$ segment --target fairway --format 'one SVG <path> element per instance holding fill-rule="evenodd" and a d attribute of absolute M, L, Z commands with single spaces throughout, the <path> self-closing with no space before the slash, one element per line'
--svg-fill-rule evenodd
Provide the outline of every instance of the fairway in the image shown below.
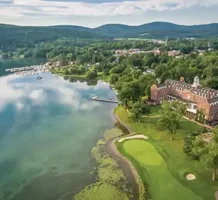
<path fill-rule="evenodd" d="M 204 200 L 197 195 L 191 190 L 182 184 L 175 178 L 172 175 L 168 169 L 165 161 L 152 145 L 148 142 L 143 140 L 139 140 L 133 139 L 135 140 L 129 140 L 124 142 L 120 144 L 120 150 L 127 158 L 131 160 L 135 167 L 139 169 L 140 176 L 145 180 L 148 186 L 149 193 L 153 200 L 161 200 L 159 199 L 166 200 L 189 200 L 187 199 L 196 200 Z M 193 182 L 194 185 L 194 181 Z"/>

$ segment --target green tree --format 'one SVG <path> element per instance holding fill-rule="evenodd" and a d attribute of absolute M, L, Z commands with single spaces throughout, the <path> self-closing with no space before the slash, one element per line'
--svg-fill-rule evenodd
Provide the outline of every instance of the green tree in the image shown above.
<path fill-rule="evenodd" d="M 97 71 L 93 70 L 94 71 L 89 71 L 86 73 L 87 79 L 95 79 L 97 76 Z"/>
<path fill-rule="evenodd" d="M 206 146 L 202 156 L 200 156 L 200 161 L 203 167 L 205 167 L 207 169 L 212 169 L 213 171 L 212 180 L 215 181 L 216 179 L 216 172 L 218 165 L 218 145 L 216 142 L 215 144 L 207 145 L 207 148 Z"/>
<path fill-rule="evenodd" d="M 137 121 L 141 122 L 141 119 L 142 115 L 149 115 L 150 113 L 150 108 L 144 103 L 140 101 L 133 103 L 131 108 L 130 110 L 131 114 L 131 118 L 135 121 Z"/>
<path fill-rule="evenodd" d="M 201 133 L 197 132 L 190 132 L 192 133 L 188 134 L 184 137 L 184 143 L 183 150 L 186 155 L 190 158 L 194 160 L 199 160 L 200 158 L 200 156 L 199 151 L 194 149 L 194 146 L 200 147 L 204 146 L 204 141 L 200 140 L 201 141 L 197 141 L 199 143 L 196 145 L 194 145 L 196 141 L 196 138 Z"/>
<path fill-rule="evenodd" d="M 142 70 L 140 69 L 135 69 L 132 71 L 132 75 L 134 79 L 138 79 L 140 76 L 141 74 L 142 76 Z"/>
<path fill-rule="evenodd" d="M 124 82 L 118 96 L 121 101 L 126 102 L 130 102 L 130 101 L 134 103 L 134 102 L 139 101 L 141 96 L 142 96 L 142 94 L 140 86 L 139 81 L 133 81 L 131 82 Z M 125 102 L 124 104 L 126 104 Z"/>
<path fill-rule="evenodd" d="M 213 181 L 216 180 L 216 171 L 218 167 L 218 127 L 215 127 L 215 128 L 212 133 L 212 138 L 210 142 L 208 142 L 204 141 L 201 137 L 197 137 L 193 144 L 193 148 L 192 151 L 195 155 L 199 157 L 200 165 L 207 169 L 211 169 L 213 171 L 212 175 L 212 179 Z"/>
<path fill-rule="evenodd" d="M 205 84 L 206 86 L 214 89 L 218 89 L 218 77 L 211 77 L 205 80 Z"/>
<path fill-rule="evenodd" d="M 174 102 L 164 102 L 162 106 L 161 115 L 158 121 L 158 125 L 163 128 L 167 130 L 168 130 L 171 135 L 171 139 L 173 140 L 176 133 L 176 131 L 179 127 L 179 123 L 181 118 L 184 114 L 186 109 L 186 106 L 183 104 L 177 101 L 172 101 Z"/>
<path fill-rule="evenodd" d="M 119 75 L 117 74 L 111 74 L 110 77 L 109 81 L 111 84 L 115 84 L 118 80 L 119 79 Z"/>

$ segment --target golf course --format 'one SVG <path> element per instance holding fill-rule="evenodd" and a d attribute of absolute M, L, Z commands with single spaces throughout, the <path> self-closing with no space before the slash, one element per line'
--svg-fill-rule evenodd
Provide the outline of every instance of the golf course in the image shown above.
<path fill-rule="evenodd" d="M 124 123 L 134 132 L 142 134 L 148 137 L 148 139 L 138 139 L 124 140 L 121 142 L 116 142 L 117 149 L 133 164 L 145 185 L 147 193 L 147 199 L 158 200 L 160 199 L 165 200 L 208 200 L 215 200 L 215 193 L 218 189 L 218 181 L 212 181 L 212 172 L 201 167 L 198 162 L 190 159 L 183 153 L 183 143 L 184 145 L 183 136 L 191 131 L 196 131 L 202 129 L 202 127 L 192 122 L 182 119 L 181 120 L 180 127 L 175 137 L 175 140 L 170 140 L 170 135 L 165 130 L 159 130 L 156 126 L 157 118 L 143 118 L 142 122 L 132 122 L 126 110 L 122 106 L 118 106 L 115 112 Z M 197 178 L 194 180 L 186 180 L 186 174 L 193 174 Z M 158 110 L 154 109 L 155 113 Z"/>

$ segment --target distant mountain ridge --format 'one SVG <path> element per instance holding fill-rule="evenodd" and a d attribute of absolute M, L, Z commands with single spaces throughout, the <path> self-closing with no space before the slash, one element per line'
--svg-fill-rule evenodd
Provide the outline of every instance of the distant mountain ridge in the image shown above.
<path fill-rule="evenodd" d="M 54 26 L 52 27 L 71 30 L 76 30 L 85 31 L 108 37 L 142 37 L 142 35 L 146 35 L 146 37 L 154 38 L 173 37 L 171 38 L 180 37 L 211 37 L 218 36 L 218 23 L 205 24 L 199 25 L 180 25 L 172 23 L 166 22 L 153 22 L 149 23 L 137 26 L 132 26 L 121 24 L 108 24 L 100 26 L 96 28 L 90 28 L 78 26 L 68 25 Z"/>
<path fill-rule="evenodd" d="M 150 38 L 162 38 L 162 39 L 167 37 L 172 38 L 177 38 L 194 37 L 198 38 L 209 37 L 218 37 L 218 23 L 199 25 L 188 26 L 184 25 L 180 25 L 167 22 L 154 22 L 150 23 L 137 26 L 132 26 L 120 24 L 108 24 L 95 28 L 91 28 L 79 26 L 69 25 L 43 26 L 18 26 L 14 25 L 0 24 L 0 50 L 2 47 L 7 48 L 7 46 L 15 47 L 25 43 L 28 44 L 35 44 L 46 41 L 51 41 L 60 38 L 116 38 L 120 37 L 125 38 L 135 37 Z"/>
<path fill-rule="evenodd" d="M 218 23 L 199 25 L 194 25 L 190 26 L 184 25 L 180 25 L 167 22 L 153 22 L 151 23 L 145 24 L 137 26 L 131 26 L 119 24 L 110 24 L 104 25 L 94 29 L 96 33 L 113 37 L 137 37 L 141 35 L 139 34 L 147 34 L 147 37 L 175 37 L 207 37 L 218 36 Z"/>
<path fill-rule="evenodd" d="M 46 31 L 49 30 L 57 31 L 56 36 L 62 35 L 68 37 L 69 34 L 72 33 L 72 35 L 84 37 L 98 37 L 102 36 L 107 37 L 142 37 L 142 35 L 152 38 L 171 37 L 175 38 L 176 37 L 211 37 L 218 36 L 218 23 L 207 24 L 199 25 L 180 25 L 172 23 L 166 22 L 154 22 L 136 26 L 132 26 L 120 24 L 108 24 L 100 26 L 96 28 L 90 28 L 81 26 L 69 25 L 44 26 L 38 26 L 34 27 L 28 26 L 18 26 L 12 25 L 0 24 L 0 32 L 2 28 L 6 29 L 9 28 L 25 29 L 33 29 L 37 31 L 41 29 Z"/>

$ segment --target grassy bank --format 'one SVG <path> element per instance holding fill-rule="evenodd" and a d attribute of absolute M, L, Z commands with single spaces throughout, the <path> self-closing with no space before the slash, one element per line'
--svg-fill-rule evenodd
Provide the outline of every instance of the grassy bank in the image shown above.
<path fill-rule="evenodd" d="M 97 172 L 96 183 L 93 184 L 88 186 L 79 193 L 73 198 L 76 200 L 121 200 L 119 199 L 125 200 L 129 200 L 129 197 L 131 197 L 131 191 L 129 191 L 127 185 L 127 181 L 122 171 L 117 165 L 115 161 L 107 154 L 105 147 L 106 141 L 112 138 L 117 137 L 123 133 L 118 129 L 116 128 L 113 129 L 109 130 L 104 133 L 104 139 L 98 141 L 96 145 L 92 150 L 92 154 L 96 161 L 98 165 Z"/>
<path fill-rule="evenodd" d="M 167 132 L 156 128 L 156 123 L 157 119 L 151 118 L 143 118 L 142 123 L 132 123 L 126 111 L 123 107 L 118 107 L 116 110 L 116 114 L 134 131 L 145 135 L 149 137 L 148 141 L 134 140 L 116 144 L 121 153 L 127 157 L 133 164 L 136 168 L 142 179 L 146 184 L 148 188 L 149 197 L 154 200 L 165 199 L 169 200 L 180 199 L 190 199 L 195 200 L 202 199 L 211 200 L 215 199 L 214 194 L 218 187 L 218 183 L 211 180 L 212 176 L 212 172 L 201 168 L 198 163 L 187 158 L 183 151 L 183 136 L 191 131 L 202 129 L 198 125 L 183 119 L 182 119 L 180 128 L 177 133 L 175 141 L 170 141 L 170 136 Z M 196 180 L 188 181 L 185 177 L 187 173 L 192 173 L 197 176 Z"/>

